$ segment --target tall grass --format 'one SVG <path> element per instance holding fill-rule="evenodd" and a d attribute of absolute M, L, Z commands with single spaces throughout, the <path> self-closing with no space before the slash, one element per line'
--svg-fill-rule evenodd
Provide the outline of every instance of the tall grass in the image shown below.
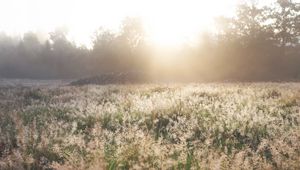
<path fill-rule="evenodd" d="M 300 169 L 300 85 L 295 83 L 285 84 L 259 83 L 257 84 L 214 84 L 160 85 L 90 86 L 74 87 L 70 86 L 53 88 L 0 88 L 0 169 Z"/>

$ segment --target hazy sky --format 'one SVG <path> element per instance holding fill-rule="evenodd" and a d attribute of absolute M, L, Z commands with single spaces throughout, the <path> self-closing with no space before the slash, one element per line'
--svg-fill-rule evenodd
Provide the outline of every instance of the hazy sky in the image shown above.
<path fill-rule="evenodd" d="M 157 43 L 164 44 L 168 44 L 181 42 L 191 37 L 200 30 L 205 30 L 210 29 L 210 23 L 213 17 L 220 15 L 231 15 L 234 11 L 234 7 L 238 0 L 0 0 L 1 4 L 0 9 L 0 31 L 4 31 L 11 34 L 21 34 L 29 30 L 40 32 L 48 32 L 57 27 L 65 26 L 69 28 L 70 35 L 76 42 L 80 43 L 87 44 L 92 34 L 98 27 L 103 26 L 107 28 L 117 30 L 121 21 L 127 16 L 138 16 L 143 20 L 150 39 Z"/>

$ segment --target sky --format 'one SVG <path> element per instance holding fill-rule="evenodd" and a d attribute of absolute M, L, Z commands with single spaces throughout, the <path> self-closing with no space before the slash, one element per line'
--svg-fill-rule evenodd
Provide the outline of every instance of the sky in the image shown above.
<path fill-rule="evenodd" d="M 154 42 L 163 45 L 174 44 L 182 42 L 189 39 L 201 30 L 207 30 L 211 29 L 211 25 L 214 17 L 221 15 L 232 15 L 234 12 L 234 7 L 240 1 L 236 0 L 0 0 L 0 30 L 9 34 L 20 35 L 27 31 L 40 32 L 49 32 L 58 27 L 64 27 L 68 28 L 70 37 L 79 44 L 86 44 L 90 43 L 90 39 L 94 31 L 101 26 L 105 28 L 117 31 L 119 29 L 121 21 L 126 17 L 140 17 L 144 23 L 149 39 Z"/>

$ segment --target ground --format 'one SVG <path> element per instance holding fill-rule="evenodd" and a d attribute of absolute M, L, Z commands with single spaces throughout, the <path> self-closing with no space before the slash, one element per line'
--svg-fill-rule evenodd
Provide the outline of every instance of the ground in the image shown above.
<path fill-rule="evenodd" d="M 300 83 L 211 83 L 209 84 L 158 84 L 136 85 L 108 85 L 102 86 L 96 85 L 74 86 L 61 85 L 51 86 L 0 86 L 0 169 L 300 169 Z"/>

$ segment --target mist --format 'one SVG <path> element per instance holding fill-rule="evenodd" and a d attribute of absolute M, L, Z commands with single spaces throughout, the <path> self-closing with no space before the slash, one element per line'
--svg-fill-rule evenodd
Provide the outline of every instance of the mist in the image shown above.
<path fill-rule="evenodd" d="M 175 47 L 161 47 L 148 42 L 142 20 L 138 18 L 125 18 L 120 25 L 121 29 L 117 33 L 103 28 L 96 30 L 92 38 L 92 48 L 78 45 L 68 39 L 68 31 L 61 29 L 57 29 L 46 36 L 42 36 L 34 32 L 28 32 L 21 36 L 12 36 L 0 32 L 0 78 L 60 79 L 74 79 L 110 73 L 141 73 L 148 79 L 162 81 L 176 81 L 193 82 L 200 81 L 205 82 L 214 81 L 300 81 L 300 7 L 299 3 L 281 0 L 270 6 L 259 6 L 254 3 L 244 3 L 239 5 L 233 17 L 219 17 L 215 19 L 214 26 L 210 31 L 202 32 L 198 35 L 196 42 L 183 44 Z"/>

